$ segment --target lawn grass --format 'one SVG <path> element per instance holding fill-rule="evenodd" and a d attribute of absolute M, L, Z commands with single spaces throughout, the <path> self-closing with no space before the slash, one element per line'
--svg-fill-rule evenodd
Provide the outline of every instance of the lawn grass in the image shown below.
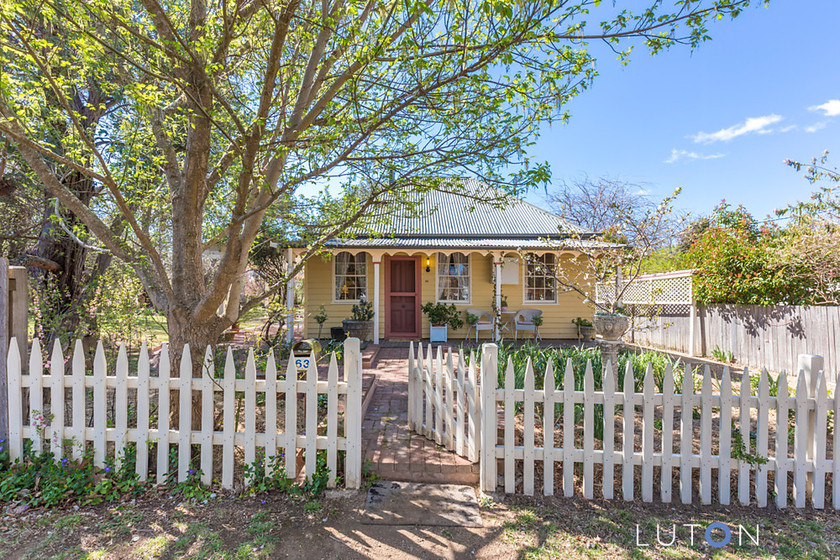
<path fill-rule="evenodd" d="M 166 316 L 161 314 L 149 307 L 140 307 L 135 310 L 131 332 L 125 332 L 125 326 L 116 322 L 105 316 L 100 319 L 99 323 L 100 333 L 103 340 L 117 343 L 130 340 L 146 341 L 150 348 L 169 341 Z M 265 322 L 265 313 L 262 308 L 258 307 L 251 310 L 239 320 L 240 329 L 251 330 L 259 330 Z M 30 314 L 28 329 L 30 336 L 35 330 L 35 319 Z"/>

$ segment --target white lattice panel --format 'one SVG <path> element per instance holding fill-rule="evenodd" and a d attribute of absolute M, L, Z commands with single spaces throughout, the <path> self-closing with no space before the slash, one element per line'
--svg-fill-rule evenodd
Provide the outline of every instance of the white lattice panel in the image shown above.
<path fill-rule="evenodd" d="M 661 274 L 641 275 L 632 281 L 623 283 L 621 288 L 626 287 L 621 298 L 622 303 L 626 305 L 663 305 L 672 306 L 690 305 L 692 301 L 692 277 L 693 271 L 688 270 Z M 616 285 L 611 283 L 598 283 L 596 287 L 596 300 L 599 304 L 615 298 Z"/>

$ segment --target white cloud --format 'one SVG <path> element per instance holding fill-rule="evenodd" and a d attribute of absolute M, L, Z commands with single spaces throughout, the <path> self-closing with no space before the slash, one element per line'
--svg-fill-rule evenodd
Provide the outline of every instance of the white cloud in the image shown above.
<path fill-rule="evenodd" d="M 690 152 L 686 150 L 682 150 L 672 149 L 671 156 L 663 163 L 674 163 L 682 159 L 703 160 L 719 159 L 727 155 L 722 153 L 708 154 L 699 154 L 696 152 Z"/>
<path fill-rule="evenodd" d="M 707 144 L 719 141 L 728 141 L 745 134 L 752 133 L 756 133 L 765 134 L 774 131 L 768 127 L 781 121 L 783 117 L 775 114 L 765 116 L 749 118 L 742 123 L 712 133 L 700 132 L 692 137 L 694 142 Z"/>
<path fill-rule="evenodd" d="M 783 133 L 788 132 L 795 129 L 797 126 L 792 124 L 778 129 L 778 132 Z"/>
<path fill-rule="evenodd" d="M 840 116 L 840 99 L 832 99 L 821 105 L 812 106 L 808 108 L 811 111 L 822 111 L 825 116 L 829 117 Z"/>
<path fill-rule="evenodd" d="M 821 121 L 809 126 L 805 128 L 805 131 L 809 133 L 814 133 L 826 127 L 827 125 L 826 121 Z"/>

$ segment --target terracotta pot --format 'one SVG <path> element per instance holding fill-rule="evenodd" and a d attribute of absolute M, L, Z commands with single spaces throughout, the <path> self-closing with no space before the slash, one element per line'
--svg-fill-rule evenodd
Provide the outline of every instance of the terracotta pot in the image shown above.
<path fill-rule="evenodd" d="M 619 341 L 629 327 L 630 323 L 630 319 L 628 316 L 616 314 L 596 314 L 593 318 L 593 323 L 596 333 L 605 340 L 610 341 Z"/>

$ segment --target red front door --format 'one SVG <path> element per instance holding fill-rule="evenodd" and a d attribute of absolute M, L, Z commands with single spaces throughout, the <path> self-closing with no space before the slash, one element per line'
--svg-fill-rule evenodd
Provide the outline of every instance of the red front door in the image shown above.
<path fill-rule="evenodd" d="M 385 283 L 386 324 L 385 329 L 386 337 L 405 338 L 420 338 L 420 257 L 390 257 L 386 256 L 385 269 L 386 276 Z"/>

